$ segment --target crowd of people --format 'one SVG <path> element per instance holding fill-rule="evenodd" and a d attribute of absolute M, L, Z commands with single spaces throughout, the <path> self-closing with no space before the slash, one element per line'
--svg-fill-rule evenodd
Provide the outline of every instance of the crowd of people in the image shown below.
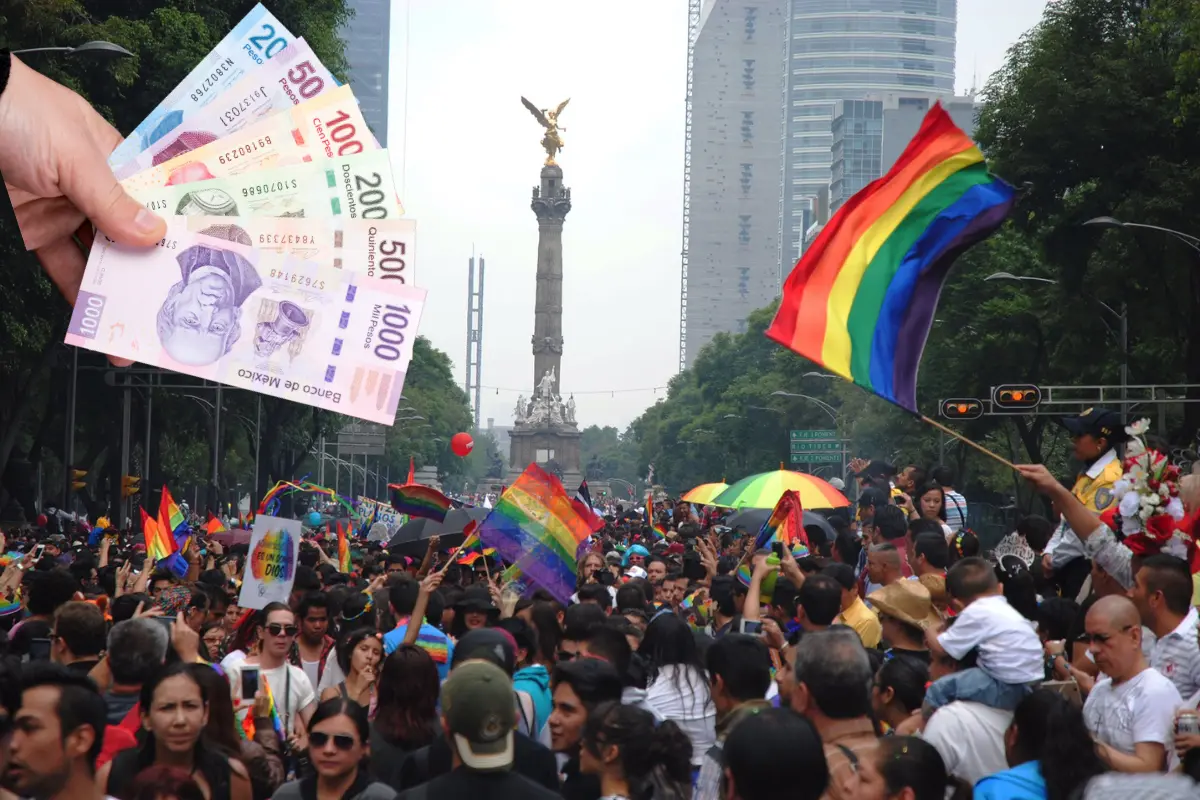
<path fill-rule="evenodd" d="M 1200 776 L 1200 653 L 1191 566 L 1172 554 L 1133 551 L 1096 516 L 1104 510 L 1103 461 L 1121 441 L 1110 418 L 1093 415 L 1071 423 L 1084 472 L 1071 490 L 1040 466 L 1019 469 L 1062 517 L 1057 529 L 1044 517 L 1029 517 L 986 554 L 968 527 L 968 508 L 949 471 L 855 461 L 858 501 L 805 528 L 806 544 L 755 549 L 755 532 L 727 528 L 724 511 L 667 500 L 651 514 L 614 506 L 577 565 L 577 593 L 565 604 L 540 591 L 500 583 L 501 564 L 482 555 L 466 560 L 433 537 L 421 561 L 357 542 L 349 575 L 340 569 L 319 532 L 303 541 L 289 602 L 242 610 L 236 602 L 247 550 L 199 537 L 186 554 L 186 576 L 154 567 L 136 534 L 110 529 L 90 548 L 85 531 L 10 530 L 0 592 L 7 657 L 0 665 L 0 736 L 4 791 L 20 797 L 143 800 L 554 798 L 577 800 L 941 799 L 974 796 L 991 800 L 1196 796 L 1193 779 Z M 1056 553 L 1075 546 L 1089 565 L 1084 578 Z M 1199 485 L 1183 496 L 1193 513 Z"/>

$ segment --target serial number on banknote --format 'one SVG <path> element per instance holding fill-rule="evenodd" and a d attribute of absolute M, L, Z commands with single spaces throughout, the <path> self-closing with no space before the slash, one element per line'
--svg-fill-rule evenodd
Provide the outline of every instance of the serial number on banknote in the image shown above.
<path fill-rule="evenodd" d="M 216 86 L 221 77 L 225 75 L 227 71 L 234 67 L 234 61 L 228 58 L 214 67 L 214 71 L 202 81 L 199 87 L 189 95 L 193 102 L 197 102 L 205 96 L 209 90 Z"/>
<path fill-rule="evenodd" d="M 258 141 L 253 141 L 225 153 L 219 157 L 219 163 L 226 164 L 239 158 L 251 155 L 255 153 L 259 150 L 272 145 L 272 141 L 270 136 L 259 137 Z"/>
<path fill-rule="evenodd" d="M 283 281 L 299 286 L 316 289 L 320 291 L 325 289 L 325 280 L 315 279 L 310 276 L 288 272 L 283 270 L 271 269 L 270 275 L 272 279 Z"/>
<path fill-rule="evenodd" d="M 243 197 L 261 196 L 275 192 L 298 188 L 298 179 L 291 179 L 266 183 L 255 186 L 245 187 L 242 190 Z"/>

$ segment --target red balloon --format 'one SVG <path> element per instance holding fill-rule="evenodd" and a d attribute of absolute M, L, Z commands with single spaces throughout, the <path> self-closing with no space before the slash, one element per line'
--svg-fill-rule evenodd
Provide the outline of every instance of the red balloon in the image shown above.
<path fill-rule="evenodd" d="M 462 457 L 469 455 L 473 448 L 473 439 L 468 433 L 460 432 L 453 436 L 450 443 L 452 452 L 456 455 Z"/>
<path fill-rule="evenodd" d="M 48 523 L 48 517 L 44 514 L 39 514 L 36 518 L 35 522 L 38 527 L 45 527 Z"/>

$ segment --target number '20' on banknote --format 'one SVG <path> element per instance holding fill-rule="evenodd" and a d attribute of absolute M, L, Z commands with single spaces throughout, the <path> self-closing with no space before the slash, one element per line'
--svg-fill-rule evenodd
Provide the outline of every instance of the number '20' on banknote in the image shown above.
<path fill-rule="evenodd" d="M 186 218 L 171 219 L 166 237 L 150 249 L 129 248 L 99 236 L 93 246 L 65 340 L 68 344 L 387 425 L 393 424 L 424 303 L 426 292 L 399 281 L 367 278 L 364 274 L 294 258 L 285 252 L 259 249 L 235 220 L 224 221 L 199 232 L 188 231 Z"/>

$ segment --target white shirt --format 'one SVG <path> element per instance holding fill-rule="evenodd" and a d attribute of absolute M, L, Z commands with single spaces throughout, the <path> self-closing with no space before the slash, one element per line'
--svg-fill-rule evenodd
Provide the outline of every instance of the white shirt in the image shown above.
<path fill-rule="evenodd" d="M 313 704 L 317 698 L 308 676 L 301 668 L 286 663 L 279 667 L 269 670 L 260 669 L 260 676 L 265 677 L 269 685 L 286 734 L 290 735 L 294 728 L 297 714 Z M 253 668 L 259 665 L 247 664 L 243 661 L 226 669 L 226 673 L 231 685 L 236 717 L 240 724 L 247 714 L 252 712 L 254 699 L 242 699 L 242 687 L 241 674 L 243 669 Z"/>
<path fill-rule="evenodd" d="M 938 636 L 938 641 L 947 654 L 956 659 L 961 659 L 974 648 L 979 650 L 978 666 L 998 681 L 1009 684 L 1025 684 L 1044 680 L 1043 649 L 1032 623 L 1011 607 L 1002 595 L 988 595 L 976 599 L 964 608 L 951 628 Z"/>
<path fill-rule="evenodd" d="M 1173 749 L 1174 713 L 1182 704 L 1182 700 L 1174 684 L 1155 669 L 1147 668 L 1131 679 L 1114 687 L 1110 676 L 1099 679 L 1089 694 L 1083 708 L 1085 722 L 1094 739 L 1127 754 L 1133 754 L 1136 743 L 1149 742 L 1161 744 L 1169 751 Z"/>
<path fill-rule="evenodd" d="M 647 688 L 646 703 L 655 709 L 661 717 L 675 722 L 688 736 L 693 745 L 692 766 L 701 766 L 706 753 L 715 743 L 716 735 L 715 731 L 716 709 L 709 696 L 708 681 L 704 675 L 690 668 L 668 664 L 660 669 L 656 678 Z"/>
<path fill-rule="evenodd" d="M 1155 642 L 1149 660 L 1150 666 L 1158 671 L 1172 682 L 1182 697 L 1190 697 L 1200 689 L 1200 647 L 1197 643 L 1197 627 L 1200 617 L 1195 608 L 1191 608 L 1176 628 Z"/>
<path fill-rule="evenodd" d="M 325 666 L 317 686 L 317 693 L 318 697 L 328 688 L 335 687 L 342 683 L 346 678 L 337 659 L 337 648 L 333 648 L 326 657 Z"/>
<path fill-rule="evenodd" d="M 1005 756 L 1004 736 L 1012 720 L 1013 713 L 970 701 L 955 701 L 937 709 L 927 722 L 922 738 L 934 746 L 942 758 L 948 773 L 973 785 L 983 778 L 1009 768 Z"/>

